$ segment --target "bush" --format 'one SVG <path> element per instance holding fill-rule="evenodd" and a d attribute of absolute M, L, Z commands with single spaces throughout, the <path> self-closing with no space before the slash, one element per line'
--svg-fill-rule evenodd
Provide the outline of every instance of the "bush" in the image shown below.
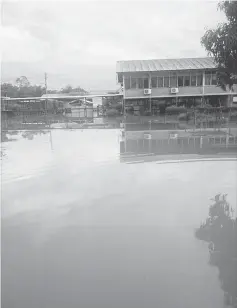
<path fill-rule="evenodd" d="M 122 111 L 122 106 L 123 108 L 122 103 L 117 103 L 113 105 L 113 109 L 115 109 L 119 112 L 121 113 Z"/>
<path fill-rule="evenodd" d="M 119 115 L 120 113 L 119 114 L 118 110 L 114 109 L 110 109 L 106 111 L 107 116 L 110 117 L 115 117 Z"/>
<path fill-rule="evenodd" d="M 184 113 L 188 112 L 187 111 L 187 109 L 183 107 L 170 106 L 172 107 L 167 107 L 166 109 L 166 113 L 172 115 Z"/>
<path fill-rule="evenodd" d="M 146 116 L 151 116 L 153 114 L 149 111 L 145 111 L 144 114 Z"/>
<path fill-rule="evenodd" d="M 233 111 L 237 111 L 237 106 L 233 106 L 229 107 L 230 110 Z"/>
<path fill-rule="evenodd" d="M 178 116 L 178 120 L 182 121 L 186 121 L 190 120 L 190 114 L 188 113 L 182 113 Z"/>
<path fill-rule="evenodd" d="M 159 110 L 161 115 L 164 115 L 166 111 L 166 104 L 164 103 L 160 103 L 158 106 Z"/>

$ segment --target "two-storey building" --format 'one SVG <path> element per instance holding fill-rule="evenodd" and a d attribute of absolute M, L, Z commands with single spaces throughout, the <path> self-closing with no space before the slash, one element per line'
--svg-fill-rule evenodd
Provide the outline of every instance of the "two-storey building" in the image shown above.
<path fill-rule="evenodd" d="M 200 104 L 207 103 L 218 106 L 220 105 L 230 106 L 233 102 L 233 97 L 237 95 L 237 85 L 234 85 L 234 91 L 230 92 L 229 90 L 225 91 L 221 88 L 217 86 L 216 65 L 213 58 L 209 57 L 203 58 L 162 59 L 150 60 L 143 60 L 121 61 L 117 61 L 117 80 L 123 87 L 123 91 L 124 109 L 135 114 L 140 115 L 148 113 L 155 114 L 160 103 L 172 104 L 188 106 L 194 106 Z"/>

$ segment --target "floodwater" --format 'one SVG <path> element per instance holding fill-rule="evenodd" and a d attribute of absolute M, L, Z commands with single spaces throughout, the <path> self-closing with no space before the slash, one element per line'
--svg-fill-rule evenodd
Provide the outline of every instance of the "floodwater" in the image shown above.
<path fill-rule="evenodd" d="M 218 270 L 208 265 L 209 254 L 206 243 L 197 240 L 194 236 L 194 230 L 207 215 L 211 197 L 220 192 L 228 194 L 228 199 L 232 206 L 236 206 L 236 161 L 213 161 L 186 163 L 158 164 L 154 162 L 146 162 L 142 164 L 133 164 L 119 163 L 119 131 L 115 130 L 54 130 L 43 134 L 21 133 L 10 136 L 14 141 L 3 142 L 2 173 L 2 308 L 99 308 L 142 308 L 146 307 L 179 308 L 224 308 L 223 295 L 218 278 Z"/>

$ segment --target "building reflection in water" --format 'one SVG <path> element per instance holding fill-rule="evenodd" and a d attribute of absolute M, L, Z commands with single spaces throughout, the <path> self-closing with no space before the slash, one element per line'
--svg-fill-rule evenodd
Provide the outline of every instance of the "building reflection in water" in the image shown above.
<path fill-rule="evenodd" d="M 156 155 L 163 154 L 161 155 L 170 154 L 213 154 L 223 152 L 232 153 L 236 153 L 237 145 L 237 135 L 232 133 L 231 129 L 223 128 L 217 130 L 215 129 L 200 129 L 192 130 L 194 129 L 184 130 L 167 129 L 161 130 L 136 130 L 133 126 L 126 126 L 121 132 L 120 141 L 120 153 L 122 158 L 125 155 L 153 154 Z"/>

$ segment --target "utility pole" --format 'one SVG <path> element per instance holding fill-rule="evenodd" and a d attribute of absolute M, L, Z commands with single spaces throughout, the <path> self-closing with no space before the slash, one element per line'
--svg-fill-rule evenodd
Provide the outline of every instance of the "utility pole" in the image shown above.
<path fill-rule="evenodd" d="M 45 73 L 45 94 L 47 94 L 47 77 L 48 79 L 47 73 Z"/>
<path fill-rule="evenodd" d="M 48 105 L 47 96 L 47 74 L 45 71 L 45 92 L 46 96 L 45 105 L 45 122 L 46 124 L 47 116 L 47 109 Z"/>

